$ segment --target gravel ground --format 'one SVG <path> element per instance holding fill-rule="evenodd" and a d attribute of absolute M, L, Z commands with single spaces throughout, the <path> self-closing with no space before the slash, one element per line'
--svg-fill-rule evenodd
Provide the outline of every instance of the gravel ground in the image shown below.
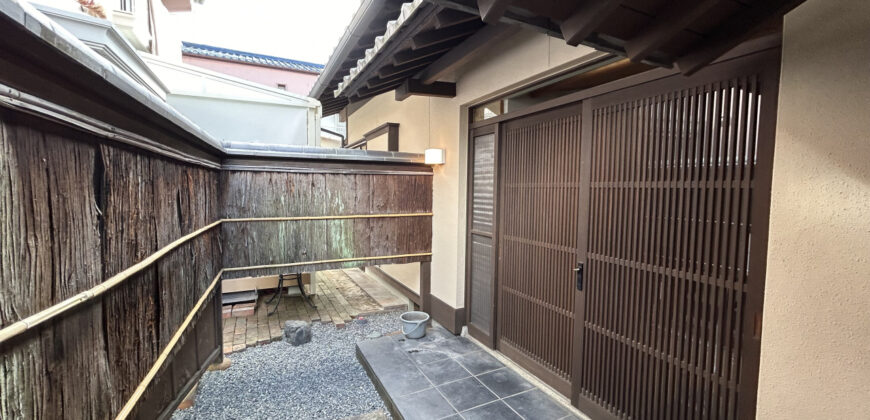
<path fill-rule="evenodd" d="M 383 402 L 355 356 L 355 343 L 366 339 L 367 334 L 375 332 L 383 334 L 400 330 L 399 311 L 367 317 L 368 323 L 362 324 L 357 321 L 350 323 L 343 329 L 336 329 L 333 324 L 312 324 L 312 342 L 294 347 L 282 341 L 254 347 L 227 356 L 233 363 L 227 370 L 206 372 L 200 381 L 194 407 L 174 412 L 173 420 L 202 419 L 339 419 L 385 409 Z"/>

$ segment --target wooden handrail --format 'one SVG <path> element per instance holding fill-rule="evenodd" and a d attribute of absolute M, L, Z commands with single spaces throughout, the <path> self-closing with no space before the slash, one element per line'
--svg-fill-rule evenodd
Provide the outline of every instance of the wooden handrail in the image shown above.
<path fill-rule="evenodd" d="M 424 217 L 432 216 L 431 212 L 419 213 L 377 214 L 350 215 L 318 216 L 274 217 L 221 219 L 203 227 L 176 240 L 140 261 L 90 289 L 82 292 L 18 321 L 0 330 L 0 345 L 9 340 L 31 329 L 101 295 L 107 291 L 132 277 L 184 243 L 223 223 L 250 222 L 284 221 L 327 220 L 339 220 L 377 218 Z M 379 259 L 392 258 L 390 255 L 386 257 L 362 257 L 364 258 Z M 241 270 L 246 267 L 237 267 L 228 270 Z M 297 265 L 312 264 L 310 263 L 298 263 Z M 410 254 L 407 256 L 422 256 L 415 254 Z"/>
<path fill-rule="evenodd" d="M 346 145 L 343 148 L 351 149 L 366 146 L 369 141 L 384 134 L 387 134 L 388 151 L 399 151 L 399 124 L 397 123 L 387 122 L 369 131 L 363 135 L 363 138 Z"/>

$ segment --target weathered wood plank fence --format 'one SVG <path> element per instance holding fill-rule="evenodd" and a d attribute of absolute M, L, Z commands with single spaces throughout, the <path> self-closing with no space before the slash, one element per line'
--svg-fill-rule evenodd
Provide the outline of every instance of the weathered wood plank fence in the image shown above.
<path fill-rule="evenodd" d="M 23 324 L 19 321 L 96 287 L 187 234 L 210 224 L 215 226 L 179 245 L 106 292 L 79 302 L 70 310 L 54 314 L 0 342 L 0 418 L 105 418 L 117 416 L 127 406 L 138 419 L 167 416 L 206 365 L 221 354 L 219 286 L 208 294 L 200 307 L 196 307 L 214 278 L 226 268 L 225 277 L 259 275 L 370 264 L 369 257 L 386 257 L 374 263 L 429 261 L 431 257 L 431 173 L 422 165 L 379 165 L 373 168 L 334 170 L 332 166 L 301 170 L 275 169 L 273 164 L 220 170 L 172 160 L 18 112 L 0 108 L 0 329 Z M 236 221 L 232 219 L 357 215 L 354 219 L 303 221 Z M 245 267 L 337 259 L 349 261 L 254 269 Z M 178 329 L 191 313 L 195 318 L 185 330 Z M 178 330 L 182 332 L 176 346 L 171 343 Z M 143 381 L 152 369 L 154 379 Z M 134 393 L 139 386 L 144 391 L 140 397 Z M 156 364 L 162 353 L 169 357 Z"/>
<path fill-rule="evenodd" d="M 218 171 L 178 163 L 103 143 L 94 138 L 20 114 L 4 111 L 0 113 L 0 225 L 0 271 L 0 323 L 3 327 L 90 288 L 153 253 L 181 235 L 218 218 Z M 0 349 L 0 376 L 2 383 L 1 418 L 108 418 L 118 412 L 220 267 L 219 231 L 212 230 L 172 251 L 126 283 L 44 325 L 15 338 Z M 220 334 L 205 331 L 207 335 L 193 337 L 218 350 Z M 182 355 L 203 360 L 206 356 L 189 350 Z M 186 376 L 181 372 L 171 372 L 178 380 Z"/>
<path fill-rule="evenodd" d="M 430 173 L 411 172 L 416 168 L 412 167 L 407 171 L 356 173 L 268 171 L 221 171 L 222 212 L 225 219 L 308 216 L 369 215 L 383 216 L 398 215 L 402 217 L 364 217 L 349 219 L 297 221 L 251 221 L 222 224 L 224 238 L 223 267 L 228 270 L 224 277 L 231 278 L 357 266 L 359 262 L 324 263 L 293 267 L 269 267 L 229 271 L 238 267 L 278 265 L 289 262 L 337 260 L 363 256 L 388 257 L 367 264 L 406 263 L 430 260 L 428 255 L 397 257 L 390 256 L 428 253 L 431 249 L 431 230 L 432 186 Z"/>

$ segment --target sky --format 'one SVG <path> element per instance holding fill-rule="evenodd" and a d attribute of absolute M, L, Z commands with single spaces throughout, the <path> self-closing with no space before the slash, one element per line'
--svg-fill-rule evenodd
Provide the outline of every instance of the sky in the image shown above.
<path fill-rule="evenodd" d="M 205 0 L 202 5 L 194 2 L 192 12 L 182 14 L 179 28 L 181 40 L 317 63 L 325 64 L 360 4 L 360 0 Z"/>

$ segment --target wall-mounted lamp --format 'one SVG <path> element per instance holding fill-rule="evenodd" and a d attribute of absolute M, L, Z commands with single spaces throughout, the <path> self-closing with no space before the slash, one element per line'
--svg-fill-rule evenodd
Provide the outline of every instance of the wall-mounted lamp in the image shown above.
<path fill-rule="evenodd" d="M 426 149 L 424 153 L 425 155 L 424 160 L 425 164 L 434 165 L 438 165 L 445 164 L 445 149 Z"/>

